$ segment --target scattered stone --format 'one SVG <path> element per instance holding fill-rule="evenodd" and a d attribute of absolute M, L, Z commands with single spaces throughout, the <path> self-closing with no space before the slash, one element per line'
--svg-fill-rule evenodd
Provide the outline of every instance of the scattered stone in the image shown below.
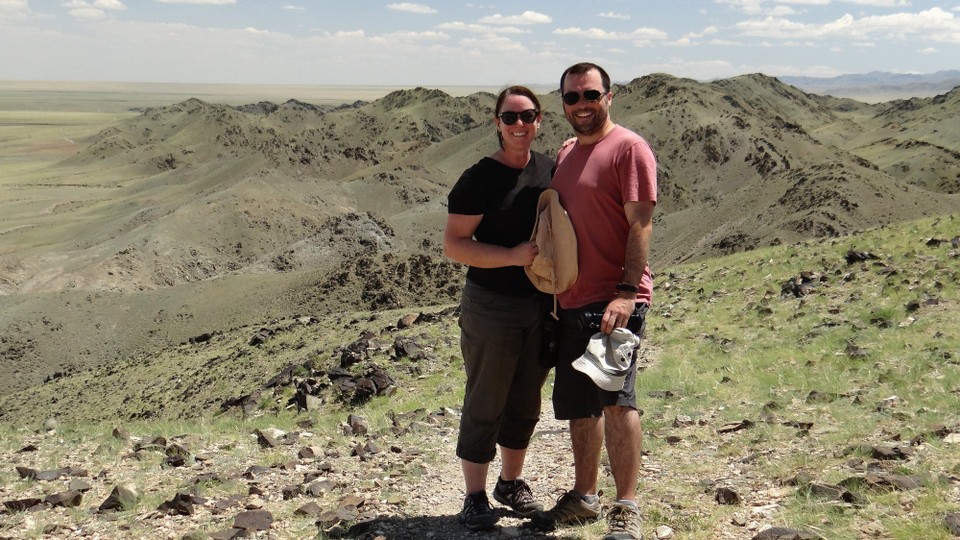
<path fill-rule="evenodd" d="M 302 485 L 288 485 L 281 488 L 281 495 L 283 500 L 288 500 L 296 498 L 304 494 Z"/>
<path fill-rule="evenodd" d="M 365 418 L 361 416 L 353 414 L 350 414 L 347 419 L 347 424 L 350 430 L 348 434 L 357 435 L 363 435 L 367 434 L 369 429 L 368 424 Z"/>
<path fill-rule="evenodd" d="M 84 480 L 78 479 L 72 479 L 68 485 L 68 489 L 73 491 L 77 491 L 82 493 L 88 491 L 93 488 L 90 484 Z"/>
<path fill-rule="evenodd" d="M 813 389 L 808 395 L 806 399 L 806 403 L 811 404 L 819 404 L 832 402 L 843 397 L 841 394 L 826 392 L 821 392 Z"/>
<path fill-rule="evenodd" d="M 725 424 L 718 429 L 717 432 L 722 434 L 725 433 L 730 433 L 747 429 L 751 428 L 756 424 L 749 420 L 745 419 L 738 422 L 732 422 Z"/>
<path fill-rule="evenodd" d="M 112 435 L 115 439 L 123 441 L 127 441 L 130 439 L 130 435 L 128 431 L 121 427 L 117 427 L 112 430 Z"/>
<path fill-rule="evenodd" d="M 246 536 L 245 529 L 232 528 L 228 529 L 214 532 L 210 533 L 209 538 L 212 540 L 232 540 L 236 538 L 240 538 Z"/>
<path fill-rule="evenodd" d="M 259 445 L 264 448 L 275 448 L 279 446 L 279 444 L 274 437 L 262 430 L 258 429 L 255 432 L 255 434 Z"/>
<path fill-rule="evenodd" d="M 925 480 L 922 476 L 914 475 L 910 476 L 881 473 L 869 473 L 861 477 L 855 477 L 849 478 L 841 482 L 840 485 L 849 488 L 859 487 L 861 486 L 878 491 L 889 491 L 893 490 L 904 491 L 908 491 L 918 489 L 923 486 Z"/>
<path fill-rule="evenodd" d="M 863 359 L 869 357 L 869 351 L 866 349 L 859 346 L 852 341 L 848 340 L 845 347 L 845 353 L 849 358 L 856 359 Z"/>
<path fill-rule="evenodd" d="M 245 497 L 239 494 L 235 494 L 227 497 L 223 499 L 218 500 L 213 503 L 214 508 L 221 510 L 226 510 L 235 506 L 240 505 L 243 501 Z"/>
<path fill-rule="evenodd" d="M 914 450 L 908 443 L 895 446 L 884 446 L 862 445 L 852 448 L 850 453 L 859 452 L 869 455 L 874 459 L 887 461 L 894 460 L 905 460 L 910 458 L 914 454 Z"/>
<path fill-rule="evenodd" d="M 213 338 L 213 333 L 209 332 L 205 332 L 203 333 L 189 338 L 187 343 L 194 344 L 204 343 L 208 341 Z"/>
<path fill-rule="evenodd" d="M 397 329 L 403 329 L 408 328 L 412 326 L 417 323 L 419 318 L 419 314 L 407 314 L 400 318 L 397 324 Z"/>
<path fill-rule="evenodd" d="M 235 517 L 233 525 L 234 528 L 249 530 L 267 530 L 272 527 L 273 517 L 269 511 L 263 510 L 250 510 L 252 511 L 241 512 Z"/>
<path fill-rule="evenodd" d="M 321 410 L 324 404 L 324 400 L 321 398 L 308 393 L 298 391 L 293 398 L 299 410 L 310 412 L 316 412 Z"/>
<path fill-rule="evenodd" d="M 841 486 L 835 485 L 812 483 L 805 487 L 811 496 L 850 504 L 856 507 L 866 506 L 868 502 L 864 497 Z"/>
<path fill-rule="evenodd" d="M 54 470 L 38 471 L 36 474 L 35 479 L 39 481 L 52 481 L 68 475 L 68 469 L 56 469 Z"/>
<path fill-rule="evenodd" d="M 902 399 L 899 397 L 894 395 L 886 398 L 882 400 L 877 404 L 876 409 L 879 412 L 884 412 L 897 407 L 902 404 Z"/>
<path fill-rule="evenodd" d="M 753 537 L 752 540 L 824 540 L 821 536 L 811 532 L 779 527 L 772 527 L 762 531 Z"/>
<path fill-rule="evenodd" d="M 425 360 L 427 356 L 421 345 L 413 339 L 403 338 L 396 338 L 394 345 L 394 351 L 397 358 L 407 358 L 413 361 Z"/>
<path fill-rule="evenodd" d="M 870 252 L 864 251 L 857 251 L 850 249 L 846 254 L 845 259 L 848 264 L 853 264 L 857 262 L 863 262 L 869 260 L 878 260 L 879 257 Z"/>
<path fill-rule="evenodd" d="M 790 297 L 801 298 L 807 295 L 814 293 L 816 289 L 816 285 L 823 279 L 814 272 L 804 271 L 799 275 L 789 280 L 781 286 L 781 297 Z"/>
<path fill-rule="evenodd" d="M 16 453 L 25 453 L 34 452 L 38 450 L 38 447 L 32 444 L 30 444 L 18 450 L 17 451 Z"/>
<path fill-rule="evenodd" d="M 253 346 L 257 346 L 263 343 L 267 340 L 274 335 L 275 331 L 270 329 L 265 328 L 261 328 L 252 336 L 248 342 L 248 345 Z"/>
<path fill-rule="evenodd" d="M 36 498 L 26 498 L 17 500 L 4 501 L 4 506 L 12 512 L 19 512 L 26 511 L 43 503 L 42 499 Z"/>
<path fill-rule="evenodd" d="M 298 453 L 298 459 L 314 459 L 323 455 L 323 451 L 321 448 L 313 446 L 308 446 L 301 449 Z"/>
<path fill-rule="evenodd" d="M 311 482 L 304 488 L 306 493 L 312 496 L 317 497 L 325 493 L 327 493 L 333 490 L 334 486 L 333 482 L 326 480 L 318 480 Z"/>
<path fill-rule="evenodd" d="M 38 470 L 27 467 L 19 466 L 15 467 L 20 479 L 37 479 Z"/>
<path fill-rule="evenodd" d="M 655 530 L 655 536 L 657 540 L 672 540 L 674 537 L 674 530 L 667 526 L 658 526 Z"/>
<path fill-rule="evenodd" d="M 295 510 L 293 515 L 301 516 L 316 517 L 322 512 L 322 508 L 316 503 L 311 501 Z"/>
<path fill-rule="evenodd" d="M 223 483 L 227 481 L 227 477 L 220 474 L 211 472 L 198 475 L 193 478 L 190 483 L 193 485 L 197 485 L 209 483 Z"/>
<path fill-rule="evenodd" d="M 721 505 L 738 505 L 741 503 L 741 499 L 738 493 L 732 489 L 727 487 L 719 487 L 715 493 L 715 501 Z"/>
<path fill-rule="evenodd" d="M 960 537 L 960 513 L 954 512 L 950 512 L 945 515 L 944 520 L 945 525 L 952 535 L 956 537 Z"/>
<path fill-rule="evenodd" d="M 108 497 L 99 507 L 99 511 L 120 511 L 133 509 L 139 501 L 139 494 L 134 487 L 130 485 L 124 486 L 115 486 Z"/>
<path fill-rule="evenodd" d="M 193 515 L 195 511 L 194 504 L 202 504 L 203 499 L 186 493 L 178 492 L 171 501 L 166 501 L 157 508 L 158 511 L 171 515 Z"/>
<path fill-rule="evenodd" d="M 49 418 L 44 421 L 43 427 L 45 431 L 50 432 L 57 430 L 59 427 L 59 421 L 55 418 Z"/>
<path fill-rule="evenodd" d="M 82 495 L 80 492 L 67 490 L 67 491 L 53 494 L 48 496 L 44 499 L 44 503 L 51 506 L 76 507 L 80 505 L 82 501 Z"/>

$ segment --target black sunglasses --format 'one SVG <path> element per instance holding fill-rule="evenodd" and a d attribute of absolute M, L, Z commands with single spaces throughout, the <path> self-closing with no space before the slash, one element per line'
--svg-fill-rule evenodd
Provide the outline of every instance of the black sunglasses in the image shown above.
<path fill-rule="evenodd" d="M 581 98 L 581 94 L 574 91 L 573 91 L 562 94 L 562 100 L 566 105 L 571 106 L 579 102 Z M 582 93 L 584 99 L 590 102 L 596 102 L 607 93 L 596 90 L 587 90 Z"/>
<path fill-rule="evenodd" d="M 516 123 L 518 118 L 526 124 L 530 124 L 534 122 L 540 113 L 540 111 L 536 109 L 527 109 L 520 112 L 507 111 L 499 113 L 498 116 L 503 123 L 507 125 L 512 125 Z"/>

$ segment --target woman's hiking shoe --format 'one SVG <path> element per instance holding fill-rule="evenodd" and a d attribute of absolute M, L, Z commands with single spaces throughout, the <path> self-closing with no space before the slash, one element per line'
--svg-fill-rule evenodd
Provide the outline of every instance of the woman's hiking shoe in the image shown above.
<path fill-rule="evenodd" d="M 629 504 L 615 503 L 610 509 L 607 514 L 607 519 L 609 527 L 608 532 L 603 538 L 603 540 L 642 540 L 642 518 L 638 508 Z"/>
<path fill-rule="evenodd" d="M 580 524 L 595 520 L 601 515 L 601 505 L 599 499 L 591 503 L 584 500 L 581 495 L 573 491 L 568 491 L 559 498 L 555 506 L 547 511 L 536 512 L 531 519 L 532 524 L 543 531 L 551 531 L 561 525 Z"/>
<path fill-rule="evenodd" d="M 462 511 L 458 516 L 458 521 L 466 526 L 469 530 L 480 530 L 493 528 L 499 518 L 493 511 L 490 505 L 486 494 L 483 490 L 479 492 L 470 494 L 465 497 Z"/>
<path fill-rule="evenodd" d="M 493 494 L 493 498 L 498 502 L 511 508 L 515 514 L 521 517 L 529 517 L 535 513 L 543 510 L 543 506 L 534 499 L 530 486 L 522 478 L 518 478 L 511 482 L 505 482 L 499 479 L 496 484 Z"/>

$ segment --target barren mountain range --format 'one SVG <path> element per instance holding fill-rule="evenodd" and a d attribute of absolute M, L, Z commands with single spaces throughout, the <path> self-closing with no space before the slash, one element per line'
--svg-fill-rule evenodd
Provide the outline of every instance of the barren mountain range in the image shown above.
<path fill-rule="evenodd" d="M 101 132 L 75 155 L 49 168 L 44 179 L 12 186 L 17 196 L 0 204 L 0 392 L 25 388 L 46 378 L 137 352 L 183 342 L 196 335 L 293 314 L 390 308 L 455 302 L 464 270 L 443 257 L 441 247 L 447 192 L 465 168 L 496 149 L 491 119 L 495 96 L 484 92 L 456 98 L 437 90 L 419 88 L 394 92 L 379 100 L 332 108 L 294 101 L 232 107 L 193 99 L 149 111 Z M 652 264 L 655 274 L 674 264 L 758 247 L 850 233 L 865 228 L 960 209 L 960 87 L 937 97 L 870 104 L 809 94 L 761 74 L 704 83 L 655 73 L 615 87 L 611 117 L 648 138 L 658 157 L 660 186 Z M 571 133 L 555 93 L 543 96 L 545 115 L 536 149 L 551 155 Z"/>

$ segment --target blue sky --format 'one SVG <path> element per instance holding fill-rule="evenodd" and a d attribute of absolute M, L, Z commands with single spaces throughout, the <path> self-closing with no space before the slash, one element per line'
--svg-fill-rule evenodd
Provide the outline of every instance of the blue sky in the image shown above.
<path fill-rule="evenodd" d="M 454 1 L 280 0 L 0 0 L 0 80 L 33 80 L 411 86 L 554 84 L 564 67 L 584 59 L 603 64 L 615 80 L 626 81 L 655 71 L 703 80 L 760 72 L 770 75 L 830 76 L 873 71 L 924 73 L 960 68 L 960 0 L 940 1 L 884 0 L 608 0 L 601 2 L 559 0 L 458 2 Z"/>

